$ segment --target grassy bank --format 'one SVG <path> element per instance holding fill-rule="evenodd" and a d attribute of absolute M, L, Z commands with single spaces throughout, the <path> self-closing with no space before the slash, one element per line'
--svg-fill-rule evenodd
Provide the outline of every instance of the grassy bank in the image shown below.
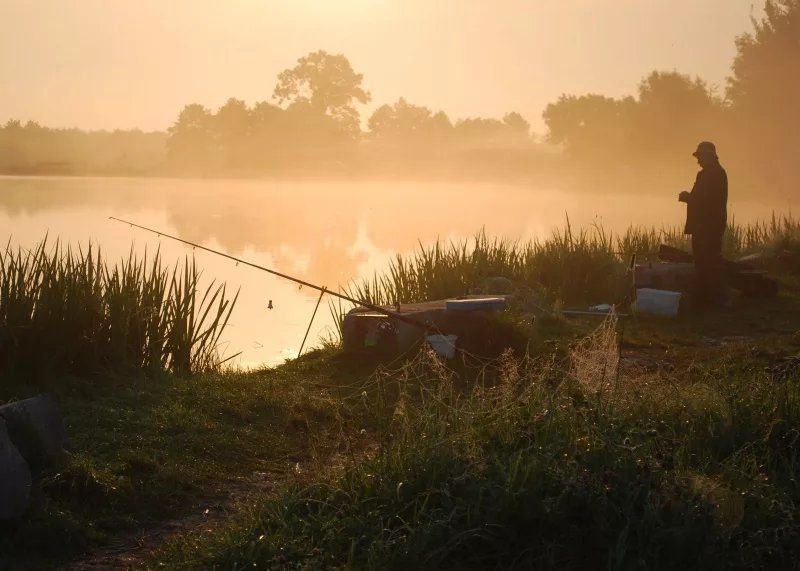
<path fill-rule="evenodd" d="M 788 568 L 796 562 L 800 540 L 798 472 L 800 465 L 800 369 L 796 355 L 800 347 L 797 278 L 783 272 L 784 295 L 768 303 L 737 299 L 728 311 L 683 316 L 674 321 L 638 318 L 624 325 L 608 324 L 595 331 L 591 321 L 534 324 L 527 333 L 547 331 L 548 341 L 528 346 L 529 354 L 508 353 L 489 363 L 466 354 L 446 364 L 428 352 L 378 371 L 361 385 L 360 397 L 346 405 L 376 445 L 372 454 L 340 471 L 319 471 L 313 481 L 287 487 L 280 498 L 266 498 L 216 534 L 187 534 L 168 541 L 152 563 L 221 568 L 618 568 Z M 355 288 L 356 293 L 383 303 L 458 295 L 488 276 L 503 276 L 531 287 L 550 285 L 554 298 L 585 302 L 619 290 L 603 277 L 609 268 L 621 273 L 629 255 L 651 260 L 662 241 L 686 247 L 680 233 L 633 230 L 620 236 L 566 231 L 549 241 L 520 245 L 478 237 L 473 244 L 436 245 L 395 263 L 387 274 Z M 790 219 L 733 230 L 727 235 L 727 256 L 792 248 L 799 227 Z"/>
<path fill-rule="evenodd" d="M 39 474 L 28 516 L 19 521 L 0 525 L 0 566 L 7 568 L 48 568 L 107 544 L 136 545 L 138 539 L 172 519 L 203 515 L 204 511 L 222 510 L 235 492 L 244 494 L 252 484 L 268 490 L 295 476 L 294 466 L 305 466 L 338 445 L 339 433 L 335 429 L 347 416 L 333 388 L 339 380 L 359 370 L 332 357 L 320 362 L 320 354 L 311 354 L 302 361 L 276 370 L 245 373 L 227 372 L 202 374 L 187 379 L 170 375 L 147 378 L 126 377 L 79 380 L 53 390 L 71 440 L 71 452 L 65 463 Z"/>
<path fill-rule="evenodd" d="M 277 368 L 247 373 L 226 370 L 190 376 L 165 367 L 157 374 L 105 372 L 73 376 L 71 383 L 49 384 L 64 414 L 74 450 L 66 464 L 40 475 L 28 517 L 0 528 L 0 560 L 7 566 L 55 564 L 84 560 L 92 549 L 136 544 L 136 538 L 177 519 L 179 525 L 126 564 L 188 568 L 533 568 L 754 568 L 791 566 L 799 554 L 800 362 L 800 279 L 773 259 L 783 287 L 782 295 L 771 301 L 735 299 L 733 308 L 669 320 L 640 317 L 602 327 L 591 319 L 562 320 L 513 312 L 502 319 L 530 342 L 494 361 L 466 353 L 446 363 L 426 352 L 385 363 L 352 359 L 333 347 Z M 508 277 L 517 291 L 568 303 L 599 299 L 618 289 L 605 273 L 623 276 L 631 252 L 646 260 L 663 240 L 681 245 L 681 234 L 634 229 L 620 236 L 567 230 L 549 240 L 521 245 L 478 237 L 474 244 L 437 245 L 401 261 L 360 291 L 375 301 L 408 301 L 466 293 L 488 277 Z M 792 248 L 800 231 L 791 219 L 731 230 L 726 241 L 729 254 Z M 122 562 L 114 554 L 94 565 L 105 568 Z"/>
<path fill-rule="evenodd" d="M 800 348 L 798 337 L 716 319 L 707 329 L 702 322 L 678 324 L 664 331 L 658 322 L 630 323 L 617 376 L 617 332 L 607 328 L 577 344 L 567 336 L 550 352 L 535 356 L 506 355 L 490 364 L 444 363 L 427 352 L 395 369 L 380 370 L 363 385 L 362 401 L 350 404 L 378 445 L 368 459 L 351 465 L 344 474 L 321 471 L 314 483 L 289 486 L 279 499 L 266 499 L 219 533 L 175 537 L 154 560 L 171 565 L 242 569 L 251 567 L 284 568 L 663 568 L 791 568 L 799 554 L 800 462 L 800 368 L 794 356 Z M 573 335 L 587 325 L 574 324 Z"/>

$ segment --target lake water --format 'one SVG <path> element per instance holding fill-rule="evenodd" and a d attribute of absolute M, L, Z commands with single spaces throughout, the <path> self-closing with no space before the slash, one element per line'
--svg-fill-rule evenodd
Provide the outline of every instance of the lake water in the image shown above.
<path fill-rule="evenodd" d="M 171 263 L 193 253 L 191 248 L 108 219 L 111 215 L 178 236 L 331 289 L 381 270 L 392 256 L 412 252 L 419 243 L 468 238 L 484 227 L 488 235 L 524 240 L 543 237 L 564 224 L 567 213 L 573 228 L 599 223 L 616 232 L 632 224 L 659 227 L 681 224 L 686 208 L 676 201 L 677 191 L 660 196 L 636 197 L 632 195 L 585 196 L 552 189 L 484 183 L 398 182 L 282 182 L 250 180 L 222 180 L 26 177 L 0 177 L 0 225 L 3 240 L 29 248 L 47 235 L 75 245 L 97 243 L 110 261 L 126 257 L 132 245 L 138 251 L 160 247 L 164 260 Z M 206 280 L 225 281 L 231 289 L 241 288 L 240 296 L 224 338 L 223 355 L 242 353 L 234 362 L 244 366 L 279 363 L 296 355 L 318 298 L 316 291 L 198 250 L 193 252 Z M 768 218 L 772 212 L 792 212 L 791 202 L 763 204 L 732 200 L 731 211 L 739 223 Z M 308 338 L 312 347 L 331 330 L 332 319 L 323 301 Z"/>

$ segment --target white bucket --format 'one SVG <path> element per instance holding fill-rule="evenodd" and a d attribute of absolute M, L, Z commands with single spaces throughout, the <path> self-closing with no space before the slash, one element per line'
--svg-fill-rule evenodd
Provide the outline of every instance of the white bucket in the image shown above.
<path fill-rule="evenodd" d="M 682 293 L 678 292 L 646 288 L 637 289 L 637 297 L 635 305 L 635 311 L 642 313 L 646 313 L 673 317 L 677 315 L 680 301 Z"/>
<path fill-rule="evenodd" d="M 455 344 L 457 339 L 457 335 L 448 335 L 435 334 L 426 337 L 426 341 L 430 344 L 434 351 L 440 356 L 444 358 L 452 358 L 455 353 Z"/>

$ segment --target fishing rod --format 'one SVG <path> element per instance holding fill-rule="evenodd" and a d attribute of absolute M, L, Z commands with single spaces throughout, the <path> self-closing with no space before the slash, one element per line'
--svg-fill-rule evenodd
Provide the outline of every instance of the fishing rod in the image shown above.
<path fill-rule="evenodd" d="M 377 305 L 362 301 L 340 293 L 330 290 L 323 286 L 319 286 L 301 279 L 282 273 L 214 249 L 150 228 L 110 215 L 109 219 L 156 234 L 173 240 L 223 257 L 296 283 L 321 292 L 321 296 L 326 293 L 357 305 L 385 315 L 392 318 L 428 331 L 434 329 L 431 325 Z"/>

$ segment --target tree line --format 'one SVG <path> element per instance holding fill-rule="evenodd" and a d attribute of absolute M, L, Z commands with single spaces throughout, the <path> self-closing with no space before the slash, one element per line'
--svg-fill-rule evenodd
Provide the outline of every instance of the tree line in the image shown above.
<path fill-rule="evenodd" d="M 369 103 L 372 95 L 362 87 L 363 76 L 355 72 L 346 56 L 317 51 L 299 59 L 296 66 L 280 73 L 273 94 L 273 102 L 261 101 L 250 107 L 242 100 L 231 98 L 215 112 L 198 103 L 187 105 L 169 130 L 167 162 L 177 169 L 209 171 L 255 171 L 356 169 L 360 172 L 372 165 L 421 161 L 430 163 L 459 148 L 524 146 L 530 143 L 530 125 L 519 113 L 511 112 L 500 118 L 471 118 L 454 122 L 442 111 L 436 112 L 401 98 L 395 103 L 382 105 L 371 114 L 363 131 L 357 105 Z"/>
<path fill-rule="evenodd" d="M 378 106 L 363 126 L 358 106 L 371 102 L 371 95 L 363 86 L 363 76 L 355 72 L 346 56 L 317 51 L 299 59 L 297 65 L 280 73 L 270 101 L 261 101 L 251 105 L 233 97 L 215 111 L 199 103 L 186 104 L 166 133 L 142 133 L 138 131 L 88 132 L 77 129 L 50 129 L 31 122 L 10 121 L 0 129 L 0 172 L 24 174 L 71 174 L 94 173 L 203 175 L 325 174 L 400 174 L 413 166 L 418 173 L 487 168 L 500 157 L 507 163 L 510 156 L 522 165 L 534 146 L 529 124 L 518 112 L 510 112 L 501 118 L 470 118 L 454 121 L 445 113 L 410 103 L 402 97 L 395 103 Z"/>
<path fill-rule="evenodd" d="M 143 132 L 138 130 L 88 131 L 75 128 L 59 129 L 45 127 L 33 121 L 23 122 L 13 119 L 0 126 L 0 174 L 35 175 L 55 174 L 66 175 L 96 174 L 101 175 L 145 175 L 151 173 L 163 164 L 167 134 L 162 132 Z"/>
<path fill-rule="evenodd" d="M 724 89 L 715 88 L 699 78 L 693 78 L 675 71 L 653 72 L 641 81 L 636 97 L 612 98 L 597 94 L 565 95 L 545 109 L 543 117 L 548 128 L 548 141 L 562 146 L 573 163 L 598 169 L 609 168 L 615 173 L 623 169 L 654 173 L 686 160 L 687 151 L 691 151 L 699 141 L 709 139 L 715 142 L 726 165 L 737 174 L 740 184 L 764 192 L 783 193 L 797 190 L 798 165 L 795 158 L 800 152 L 800 0 L 771 0 L 766 3 L 764 18 L 752 21 L 753 31 L 736 38 L 736 55 Z"/>
<path fill-rule="evenodd" d="M 295 66 L 280 73 L 270 99 L 250 105 L 233 97 L 215 111 L 197 102 L 184 107 L 166 133 L 102 132 L 48 129 L 32 123 L 12 121 L 0 129 L 0 170 L 5 172 L 35 168 L 57 170 L 66 163 L 75 172 L 100 170 L 200 175 L 253 174 L 427 174 L 439 172 L 471 175 L 477 172 L 587 178 L 596 184 L 639 183 L 656 176 L 685 175 L 686 156 L 700 140 L 713 139 L 737 180 L 751 180 L 751 185 L 774 191 L 795 190 L 798 171 L 794 157 L 800 148 L 800 0 L 768 0 L 762 20 L 753 20 L 753 30 L 736 38 L 736 56 L 724 89 L 675 71 L 654 71 L 641 81 L 637 94 L 617 99 L 599 94 L 563 95 L 542 113 L 548 131 L 539 143 L 525 118 L 513 111 L 500 118 L 451 119 L 444 111 L 436 111 L 401 98 L 394 103 L 381 105 L 363 122 L 358 109 L 373 100 L 362 79 L 344 55 L 317 51 L 300 58 Z M 564 152 L 555 155 L 544 143 Z"/>

